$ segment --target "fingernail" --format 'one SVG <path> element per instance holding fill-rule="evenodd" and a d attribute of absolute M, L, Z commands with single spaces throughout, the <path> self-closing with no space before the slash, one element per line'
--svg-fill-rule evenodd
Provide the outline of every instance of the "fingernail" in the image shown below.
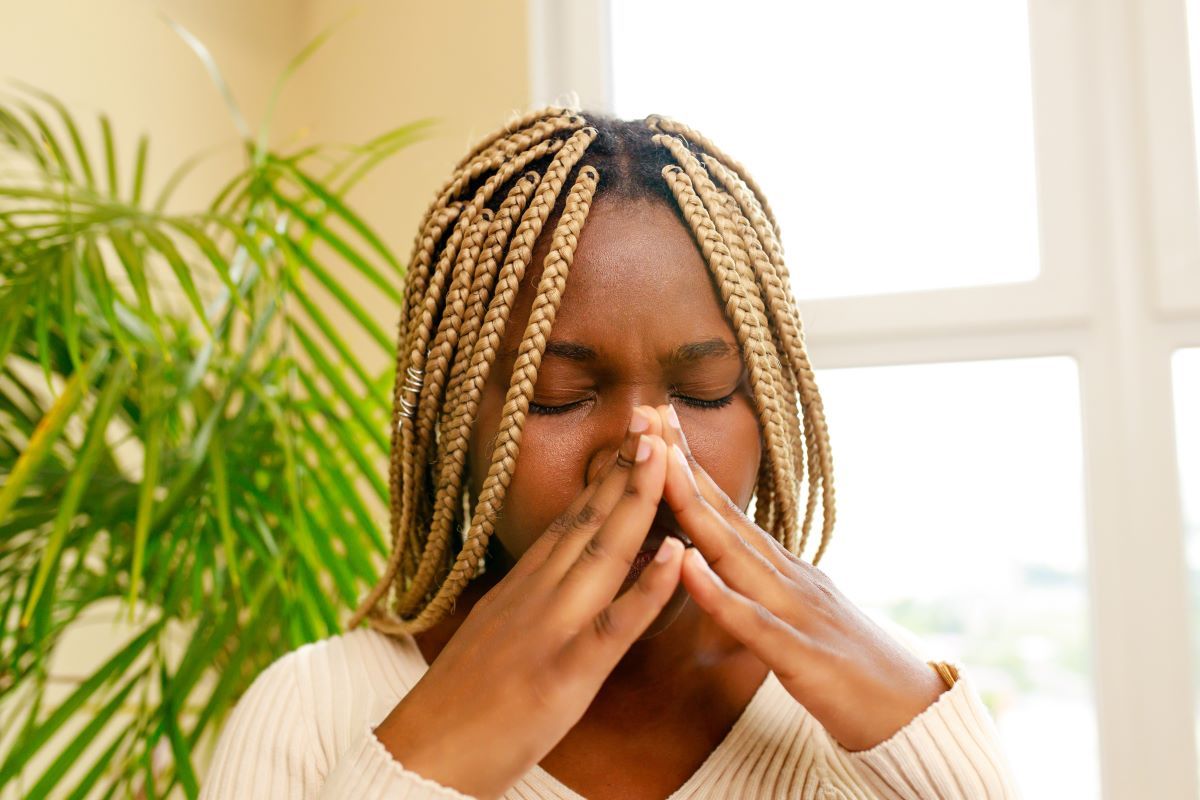
<path fill-rule="evenodd" d="M 722 584 L 721 580 L 698 549 L 692 548 L 693 555 L 691 557 L 704 576 L 718 586 Z"/>
<path fill-rule="evenodd" d="M 638 462 L 642 462 L 648 459 L 652 449 L 651 441 L 646 437 L 642 437 L 639 441 L 635 460 Z"/>
<path fill-rule="evenodd" d="M 667 537 L 660 545 L 656 553 L 654 560 L 660 563 L 664 563 L 670 560 L 681 544 L 678 540 L 672 537 Z"/>
<path fill-rule="evenodd" d="M 681 431 L 681 426 L 675 409 L 673 404 L 668 404 L 668 408 L 667 415 L 669 424 L 678 431 Z"/>
<path fill-rule="evenodd" d="M 635 410 L 629 424 L 629 431 L 632 433 L 641 433 L 649 428 L 649 420 L 642 414 Z"/>

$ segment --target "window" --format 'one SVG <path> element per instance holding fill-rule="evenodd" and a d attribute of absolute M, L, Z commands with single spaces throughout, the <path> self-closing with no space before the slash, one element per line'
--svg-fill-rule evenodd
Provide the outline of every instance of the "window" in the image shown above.
<path fill-rule="evenodd" d="M 1176 437 L 1180 475 L 1180 484 L 1188 569 L 1190 580 L 1190 602 L 1192 629 L 1193 665 L 1193 684 L 1197 688 L 1196 695 L 1200 699 L 1200 348 L 1178 350 L 1172 359 L 1176 418 Z M 1200 703 L 1196 709 L 1197 728 L 1200 729 Z"/>
<path fill-rule="evenodd" d="M 950 0 L 898 3 L 876 0 L 830 3 L 746 2 L 735 16 L 718 0 L 689 3 L 685 20 L 675 4 L 614 0 L 612 7 L 613 101 L 616 114 L 630 119 L 661 112 L 698 128 L 744 163 L 761 184 L 783 224 L 783 244 L 802 279 L 796 289 L 804 297 L 861 294 L 1026 280 L 1038 273 L 1037 229 L 1027 11 L 1020 3 L 966 4 Z M 680 59 L 680 49 L 713 35 L 718 24 L 722 46 L 712 58 Z M 949 26 L 959 31 L 953 38 L 942 35 Z M 740 41 L 754 46 L 729 51 Z"/>
<path fill-rule="evenodd" d="M 954 3 L 944 0 L 716 4 L 582 0 L 568 4 L 531 0 L 533 101 L 560 101 L 574 92 L 582 106 L 631 115 L 660 111 L 697 126 L 753 171 L 777 210 L 812 355 L 826 396 L 839 488 L 839 523 L 824 565 L 850 598 L 896 618 L 977 667 L 1028 797 L 1200 797 L 1197 740 L 1200 687 L 1200 602 L 1189 604 L 1185 525 L 1196 527 L 1197 394 L 1185 388 L 1196 371 L 1200 344 L 1200 199 L 1196 170 L 1200 105 L 1200 0 L 1030 0 L 1014 3 Z M 972 587 L 951 569 L 925 571 L 923 592 L 870 571 L 873 553 L 890 553 L 917 575 L 922 569 L 889 533 L 902 524 L 907 538 L 943 554 L 952 535 L 970 544 Z M 1008 540 L 998 542 L 993 519 L 1008 519 Z M 1027 619 L 1028 603 L 1046 611 L 1042 619 Z M 897 510 L 893 525 L 872 514 Z M 971 482 L 999 467 L 1001 478 Z M 956 525 L 974 511 L 983 521 Z"/>
<path fill-rule="evenodd" d="M 825 370 L 819 376 L 830 424 L 838 492 L 839 521 L 821 566 L 847 596 L 867 611 L 877 611 L 912 631 L 939 657 L 962 658 L 971 668 L 984 702 L 989 706 L 1020 781 L 1022 796 L 1030 798 L 1098 797 L 1099 769 L 1091 682 L 1080 420 L 1076 364 L 1067 357 Z"/>

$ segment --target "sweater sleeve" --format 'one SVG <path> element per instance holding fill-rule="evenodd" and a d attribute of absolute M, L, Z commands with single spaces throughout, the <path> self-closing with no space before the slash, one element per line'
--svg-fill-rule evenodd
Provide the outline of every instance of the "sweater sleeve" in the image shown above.
<path fill-rule="evenodd" d="M 998 732 L 969 675 L 960 664 L 955 663 L 960 678 L 928 707 L 884 742 L 864 751 L 849 751 L 834 742 L 841 759 L 876 796 L 890 800 L 1017 800 L 1019 796 L 1011 768 L 1000 745 Z"/>
<path fill-rule="evenodd" d="M 306 717 L 298 683 L 292 666 L 295 658 L 293 653 L 276 661 L 259 675 L 235 707 L 221 733 L 200 794 L 200 800 L 234 800 L 251 797 L 261 800 L 299 800 L 311 798 L 357 798 L 361 800 L 470 800 L 465 795 L 403 768 L 376 738 L 371 725 L 365 725 L 349 740 L 348 745 L 328 769 L 316 746 L 322 734 L 317 722 Z"/>
<path fill-rule="evenodd" d="M 404 768 L 376 737 L 371 726 L 366 726 L 349 750 L 343 755 L 329 775 L 318 798 L 359 798 L 367 800 L 472 800 L 468 796 Z"/>

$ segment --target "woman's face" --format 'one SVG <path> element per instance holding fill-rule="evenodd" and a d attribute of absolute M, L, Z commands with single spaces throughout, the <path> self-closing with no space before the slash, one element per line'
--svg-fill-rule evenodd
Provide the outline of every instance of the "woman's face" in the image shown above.
<path fill-rule="evenodd" d="M 494 533 L 514 562 L 597 475 L 622 443 L 634 406 L 673 403 L 694 456 L 731 499 L 746 511 L 755 489 L 761 452 L 760 430 L 736 336 L 725 317 L 699 248 L 671 210 L 659 202 L 600 199 L 592 207 L 582 231 L 536 383 L 532 403 L 525 422 L 517 464 Z M 552 231 L 546 226 L 507 323 L 499 354 L 483 391 L 469 447 L 468 462 L 472 509 L 486 476 L 516 353 L 527 323 Z M 682 586 L 642 638 L 656 634 L 676 617 L 687 597 Z M 675 523 L 664 502 L 660 507 L 659 519 Z"/>

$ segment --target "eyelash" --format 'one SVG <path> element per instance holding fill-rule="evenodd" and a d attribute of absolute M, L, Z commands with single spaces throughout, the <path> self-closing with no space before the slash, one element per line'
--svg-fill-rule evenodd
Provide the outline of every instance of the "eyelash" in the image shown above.
<path fill-rule="evenodd" d="M 713 400 L 709 400 L 678 395 L 675 396 L 686 405 L 705 410 L 710 410 L 725 407 L 731 403 L 736 391 L 724 397 Z M 547 406 L 536 404 L 531 402 L 529 408 L 530 413 L 547 416 L 565 413 L 578 406 L 587 400 L 583 400 L 561 406 Z"/>

